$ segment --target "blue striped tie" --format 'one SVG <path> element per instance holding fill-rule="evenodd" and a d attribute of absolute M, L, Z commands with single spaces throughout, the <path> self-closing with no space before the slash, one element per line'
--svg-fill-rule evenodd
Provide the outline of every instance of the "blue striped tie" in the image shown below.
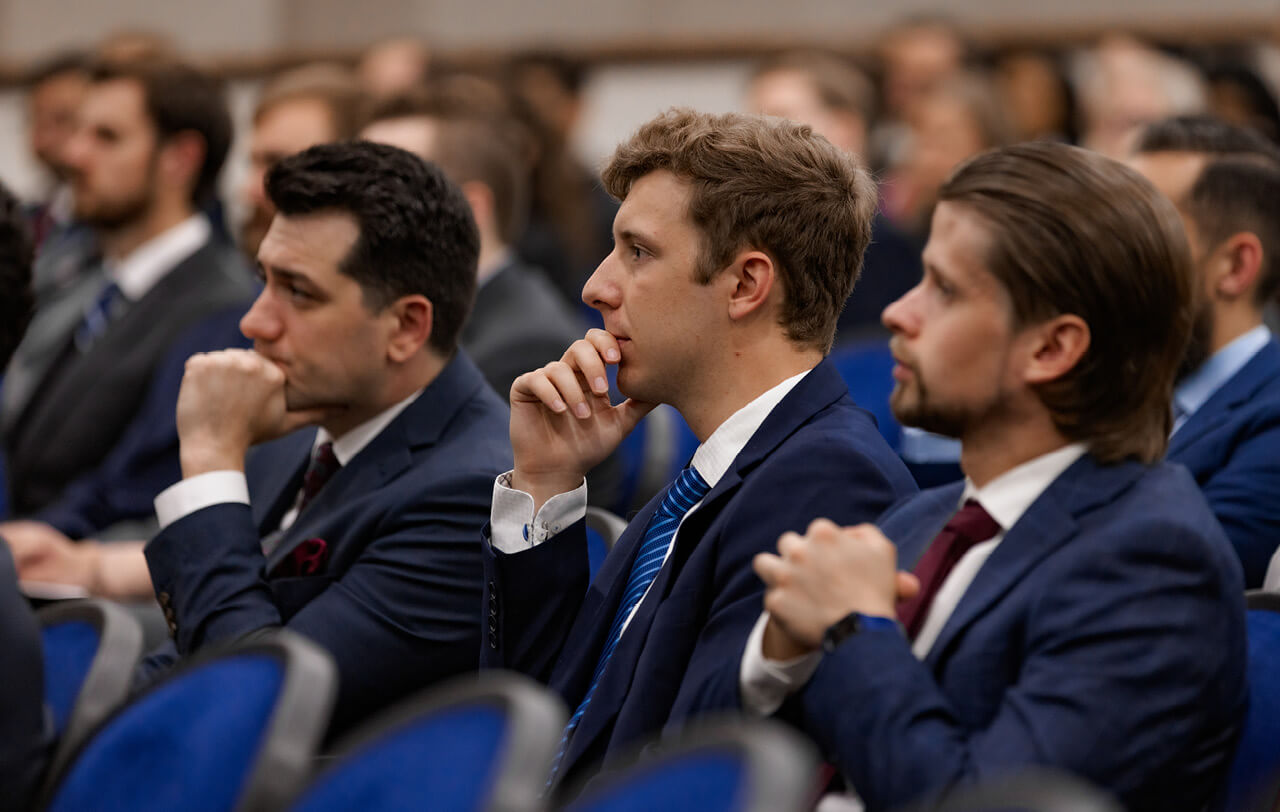
<path fill-rule="evenodd" d="M 668 490 L 663 500 L 651 518 L 631 569 L 622 600 L 614 617 L 606 643 L 600 654 L 590 685 L 583 699 L 567 723 L 547 783 L 547 789 L 552 786 L 573 734 L 591 701 L 596 688 L 634 608 L 644 595 L 664 563 L 672 539 L 681 520 L 687 512 L 705 496 L 709 486 L 693 467 L 689 467 L 683 470 Z"/>

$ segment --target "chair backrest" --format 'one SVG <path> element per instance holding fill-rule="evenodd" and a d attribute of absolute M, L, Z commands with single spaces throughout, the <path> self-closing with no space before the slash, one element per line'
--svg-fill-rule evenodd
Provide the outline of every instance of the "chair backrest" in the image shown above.
<path fill-rule="evenodd" d="M 58 740 L 48 768 L 49 775 L 57 772 L 88 734 L 128 697 L 134 670 L 142 654 L 143 633 L 138 621 L 120 606 L 102 600 L 91 599 L 64 602 L 43 607 L 36 614 L 41 625 L 44 656 L 44 699 L 53 717 Z"/>
<path fill-rule="evenodd" d="M 283 629 L 226 647 L 213 647 L 180 666 L 108 717 L 53 779 L 44 803 L 48 810 L 185 810 L 191 812 L 276 810 L 305 778 L 314 749 L 326 727 L 336 688 L 335 669 L 327 653 L 312 643 Z"/>
<path fill-rule="evenodd" d="M 586 518 L 590 572 L 592 581 L 602 562 L 628 525 L 625 520 L 613 513 L 602 508 L 591 506 L 587 508 Z"/>
<path fill-rule="evenodd" d="M 323 812 L 358 809 L 364 812 L 408 812 L 425 809 L 517 812 L 542 809 L 541 795 L 567 715 L 563 703 L 546 689 L 519 675 L 494 671 L 463 677 L 430 689 L 395 706 L 355 732 L 338 747 L 338 755 L 287 808 L 294 812 Z"/>
<path fill-rule="evenodd" d="M 1038 768 L 1034 768 L 954 790 L 934 799 L 911 806 L 898 812 L 1124 812 L 1123 807 L 1111 796 L 1082 779 L 1060 771 Z"/>
<path fill-rule="evenodd" d="M 854 402 L 875 416 L 881 434 L 893 449 L 898 449 L 901 428 L 890 408 L 890 395 L 894 387 L 892 369 L 895 363 L 889 348 L 888 335 L 865 338 L 839 345 L 832 350 L 829 358 L 846 383 Z"/>
<path fill-rule="evenodd" d="M 1230 811 L 1272 810 L 1280 793 L 1280 593 L 1256 591 L 1248 593 L 1247 631 L 1248 641 L 1249 708 L 1227 784 L 1226 796 L 1222 808 Z"/>
<path fill-rule="evenodd" d="M 775 722 L 754 720 L 730 719 L 700 723 L 674 744 L 640 748 L 627 766 L 612 768 L 573 787 L 562 796 L 573 799 L 558 808 L 570 812 L 640 812 L 650 810 L 696 810 L 702 812 L 797 812 L 811 808 L 817 781 L 818 760 L 813 746 L 789 728 Z"/>

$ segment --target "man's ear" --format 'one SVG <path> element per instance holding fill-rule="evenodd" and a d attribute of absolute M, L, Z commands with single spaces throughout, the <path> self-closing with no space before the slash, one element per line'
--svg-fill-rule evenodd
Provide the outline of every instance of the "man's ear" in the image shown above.
<path fill-rule="evenodd" d="M 1214 251 L 1210 260 L 1211 288 L 1216 295 L 1228 300 L 1234 300 L 1243 297 L 1252 297 L 1260 273 L 1263 260 L 1263 250 L 1259 238 L 1251 232 L 1239 232 L 1227 238 Z"/>
<path fill-rule="evenodd" d="M 1091 334 L 1087 323 L 1076 314 L 1061 314 L 1038 326 L 1029 329 L 1028 338 L 1032 343 L 1029 357 L 1024 373 L 1024 379 L 1029 384 L 1043 384 L 1059 379 L 1065 375 L 1078 364 L 1090 346 Z"/>
<path fill-rule="evenodd" d="M 159 150 L 158 159 L 161 173 L 169 185 L 179 184 L 188 189 L 193 190 L 198 182 L 206 153 L 206 145 L 203 137 L 193 131 L 181 131 L 165 139 Z"/>
<path fill-rule="evenodd" d="M 766 253 L 756 250 L 750 250 L 739 254 L 729 268 L 722 273 L 731 281 L 732 287 L 729 302 L 729 315 L 731 319 L 738 320 L 760 311 L 765 305 L 777 282 L 777 269 L 772 259 Z"/>
<path fill-rule="evenodd" d="M 389 360 L 401 364 L 413 357 L 425 345 L 429 342 L 434 322 L 434 314 L 432 302 L 424 296 L 415 294 L 401 297 L 388 307 L 386 313 L 393 320 L 387 350 Z"/>

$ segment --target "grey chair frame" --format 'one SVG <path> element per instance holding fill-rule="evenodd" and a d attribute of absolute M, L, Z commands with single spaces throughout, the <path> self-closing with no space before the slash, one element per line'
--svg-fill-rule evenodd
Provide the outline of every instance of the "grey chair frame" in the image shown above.
<path fill-rule="evenodd" d="M 641 745 L 599 774 L 582 778 L 556 794 L 560 802 L 556 809 L 570 812 L 608 792 L 615 782 L 626 780 L 633 770 L 649 770 L 703 751 L 738 750 L 745 760 L 748 784 L 743 812 L 804 812 L 812 808 L 820 760 L 813 744 L 788 726 L 772 720 L 745 719 L 739 716 L 708 717 L 692 726 L 676 740 L 658 738 Z"/>
<path fill-rule="evenodd" d="M 68 622 L 83 622 L 92 625 L 98 632 L 99 644 L 91 665 L 82 682 L 66 725 L 53 750 L 46 772 L 46 782 L 58 773 L 91 733 L 129 696 L 134 672 L 143 652 L 143 631 L 137 620 L 123 607 L 102 599 L 86 599 L 58 603 L 43 607 L 35 613 L 42 630 Z"/>
<path fill-rule="evenodd" d="M 495 670 L 461 676 L 429 688 L 392 706 L 344 737 L 336 746 L 332 755 L 324 758 L 324 765 L 284 808 L 289 809 L 306 795 L 314 785 L 341 771 L 346 757 L 356 757 L 367 747 L 373 746 L 387 737 L 441 711 L 466 705 L 487 704 L 499 707 L 508 720 L 492 788 L 482 809 L 488 812 L 539 812 L 546 807 L 541 794 L 569 714 L 558 696 L 534 681 L 517 673 Z"/>
<path fill-rule="evenodd" d="M 270 629 L 238 641 L 211 646 L 187 659 L 133 698 L 138 701 L 170 682 L 225 658 L 246 655 L 267 655 L 282 661 L 284 679 L 260 748 L 235 808 L 236 812 L 276 812 L 308 776 L 314 754 L 327 727 L 337 690 L 336 667 L 328 653 L 302 636 L 284 629 Z M 77 757 L 94 739 L 90 734 L 57 773 L 52 773 L 37 809 L 44 809 L 53 802 L 62 779 L 74 769 Z M 105 729 L 130 709 L 132 702 L 119 707 L 94 729 L 93 734 Z"/>
<path fill-rule="evenodd" d="M 898 812 L 985 812 L 1015 808 L 1038 812 L 1124 812 L 1124 808 L 1112 796 L 1082 779 L 1061 771 L 1044 768 L 1031 768 L 1020 772 L 978 784 L 946 791 L 930 800 L 912 805 Z"/>
<path fill-rule="evenodd" d="M 619 516 L 605 509 L 589 505 L 586 512 L 586 525 L 600 534 L 604 541 L 607 549 L 611 550 L 627 527 L 627 522 Z"/>

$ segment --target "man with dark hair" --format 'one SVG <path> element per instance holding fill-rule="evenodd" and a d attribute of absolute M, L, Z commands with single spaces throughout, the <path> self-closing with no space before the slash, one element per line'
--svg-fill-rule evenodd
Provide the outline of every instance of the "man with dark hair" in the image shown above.
<path fill-rule="evenodd" d="M 240 245 L 247 255 L 254 257 L 275 213 L 266 195 L 264 184 L 266 173 L 281 159 L 315 145 L 350 139 L 356 135 L 362 96 L 357 78 L 346 68 L 336 64 L 314 63 L 286 71 L 268 81 L 259 97 L 254 113 L 249 149 L 249 167 L 239 191 L 246 215 L 240 230 Z"/>
<path fill-rule="evenodd" d="M 619 147 L 602 175 L 606 188 L 623 203 L 614 224 L 615 247 L 587 283 L 581 298 L 601 312 L 605 327 L 572 344 L 561 360 L 519 377 L 511 389 L 511 429 L 516 468 L 495 483 L 491 538 L 485 540 L 489 618 L 483 665 L 520 670 L 548 683 L 574 708 L 551 778 L 564 781 L 616 758 L 644 736 L 681 725 L 717 686 L 736 684 L 736 663 L 756 615 L 761 589 L 749 561 L 787 529 L 800 529 L 817 511 L 834 504 L 843 521 L 867 520 L 915 489 L 909 475 L 825 357 L 833 341 L 838 314 L 856 279 L 876 203 L 874 183 L 856 161 L 804 126 L 778 119 L 674 110 L 649 122 Z M 606 557 L 589 591 L 584 515 L 587 498 L 583 475 L 614 449 L 656 403 L 669 403 L 681 413 L 701 442 L 689 466 L 636 516 Z M 607 392 L 606 365 L 617 365 L 617 386 L 628 399 L 614 407 Z"/>
<path fill-rule="evenodd" d="M 75 197 L 75 218 L 92 227 L 101 256 L 78 269 L 73 280 L 44 299 L 24 340 L 6 371 L 0 417 L 10 469 L 11 514 L 36 521 L 4 525 L 1 531 L 15 547 L 53 544 L 95 533 L 117 522 L 151 516 L 150 499 L 178 477 L 176 431 L 169 420 L 139 427 L 134 421 L 171 347 L 250 302 L 253 280 L 236 252 L 217 238 L 199 207 L 211 196 L 231 138 L 230 118 L 218 82 L 178 63 L 96 66 L 72 136 L 63 151 Z M 232 339 L 229 329 L 210 329 L 206 343 L 191 350 L 222 348 Z M 176 385 L 167 394 L 169 404 L 176 402 Z M 21 568 L 25 553 L 16 551 Z"/>
<path fill-rule="evenodd" d="M 884 313 L 896 359 L 893 410 L 904 423 L 961 439 L 964 482 L 933 489 L 893 507 L 873 525 L 842 528 L 824 518 L 777 540 L 778 555 L 758 555 L 754 568 L 768 586 L 760 619 L 741 663 L 741 700 L 754 713 L 773 713 L 789 693 L 801 690 L 787 709 L 817 742 L 870 809 L 887 809 L 1000 773 L 1040 765 L 1076 773 L 1118 796 L 1127 810 L 1201 810 L 1212 801 L 1226 773 L 1247 703 L 1242 578 L 1236 558 L 1195 483 L 1183 468 L 1162 462 L 1171 422 L 1168 403 L 1191 325 L 1194 275 L 1180 221 L 1172 205 L 1136 172 L 1096 154 L 1059 144 L 1035 142 L 986 153 L 961 166 L 943 187 L 924 256 L 925 279 Z"/>
<path fill-rule="evenodd" d="M 25 597 L 18 590 L 14 561 L 0 538 L 0 651 L 5 652 L 0 673 L 0 788 L 0 810 L 25 810 L 38 780 L 54 733 L 46 716 L 43 703 L 43 657 L 39 628 Z M 31 286 L 32 239 L 28 232 L 26 217 L 15 198 L 0 185 L 0 365 L 8 361 L 30 319 L 33 306 Z"/>
<path fill-rule="evenodd" d="M 1183 218 L 1197 273 L 1196 319 L 1173 398 L 1174 423 L 1168 458 L 1189 468 L 1242 561 L 1247 588 L 1261 587 L 1268 564 L 1280 543 L 1280 505 L 1274 497 L 1280 490 L 1280 346 L 1263 322 L 1263 309 L 1280 288 L 1280 150 L 1259 134 L 1206 116 L 1172 118 L 1149 126 L 1141 135 L 1130 164 L 1173 201 Z"/>
<path fill-rule="evenodd" d="M 559 358 L 565 347 L 582 334 L 584 326 L 540 270 L 522 263 L 511 248 L 523 228 L 528 209 L 528 178 L 521 154 L 526 145 L 518 125 L 499 111 L 487 111 L 482 107 L 462 108 L 450 99 L 468 89 L 467 97 L 481 96 L 486 89 L 501 99 L 500 90 L 475 77 L 453 77 L 418 95 L 396 97 L 374 112 L 362 132 L 363 138 L 404 148 L 437 165 L 461 188 L 476 218 L 480 239 L 476 303 L 459 341 L 501 397 L 506 397 L 516 376 Z"/>
<path fill-rule="evenodd" d="M 505 408 L 470 361 L 456 350 L 457 337 L 474 295 L 478 237 L 465 198 L 438 170 L 399 148 L 357 142 L 317 146 L 279 162 L 267 175 L 266 192 L 278 212 L 258 252 L 265 288 L 240 324 L 255 348 L 198 355 L 189 360 L 177 406 L 183 479 L 155 499 L 162 530 L 145 548 L 146 561 L 175 644 L 150 659 L 149 671 L 215 643 L 281 625 L 307 636 L 330 651 L 341 679 L 334 726 L 341 729 L 426 684 L 475 667 L 479 637 L 481 562 L 476 536 L 487 519 L 493 478 L 510 464 Z M 247 457 L 248 447 L 276 439 Z"/>

